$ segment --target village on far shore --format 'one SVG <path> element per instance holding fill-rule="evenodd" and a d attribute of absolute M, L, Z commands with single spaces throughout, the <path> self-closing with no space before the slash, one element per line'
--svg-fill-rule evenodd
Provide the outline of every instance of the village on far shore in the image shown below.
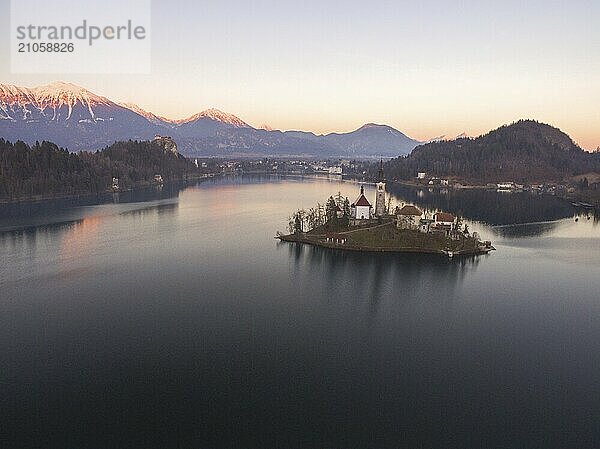
<path fill-rule="evenodd" d="M 391 199 L 386 192 L 386 184 L 382 163 L 380 163 L 375 195 L 375 206 L 365 197 L 364 186 L 360 185 L 360 193 L 353 203 L 339 194 L 328 199 L 325 206 L 319 205 L 308 210 L 299 210 L 289 217 L 288 234 L 278 233 L 277 238 L 282 241 L 308 244 L 330 248 L 369 252 L 373 251 L 388 252 L 411 252 L 443 254 L 449 257 L 464 255 L 473 255 L 486 254 L 495 249 L 489 241 L 481 241 L 477 232 L 470 233 L 467 224 L 463 224 L 461 218 L 446 212 L 435 212 L 430 216 L 415 205 L 403 203 L 392 208 Z"/>

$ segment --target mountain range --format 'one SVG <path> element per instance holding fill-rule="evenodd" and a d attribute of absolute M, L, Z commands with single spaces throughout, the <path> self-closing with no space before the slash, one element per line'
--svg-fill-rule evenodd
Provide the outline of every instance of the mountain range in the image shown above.
<path fill-rule="evenodd" d="M 21 140 L 30 144 L 44 140 L 51 141 L 71 151 L 98 150 L 116 141 L 129 140 L 149 140 L 158 134 L 171 136 L 177 143 L 180 153 L 189 156 L 214 156 L 218 157 L 271 156 L 333 157 L 363 158 L 392 157 L 409 154 L 420 142 L 389 126 L 369 123 L 352 132 L 318 135 L 310 132 L 273 130 L 266 124 L 256 129 L 234 115 L 214 109 L 205 110 L 182 120 L 173 120 L 153 114 L 131 103 L 119 103 L 70 83 L 58 81 L 44 86 L 29 88 L 0 83 L 0 136 L 11 141 Z"/>

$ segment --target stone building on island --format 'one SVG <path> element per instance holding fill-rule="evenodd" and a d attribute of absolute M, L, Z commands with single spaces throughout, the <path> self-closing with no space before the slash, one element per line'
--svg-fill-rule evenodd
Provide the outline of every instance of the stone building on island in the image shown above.
<path fill-rule="evenodd" d="M 420 209 L 413 205 L 405 205 L 401 208 L 397 207 L 396 210 L 396 219 L 398 229 L 403 229 L 420 230 L 420 222 L 424 215 Z"/>

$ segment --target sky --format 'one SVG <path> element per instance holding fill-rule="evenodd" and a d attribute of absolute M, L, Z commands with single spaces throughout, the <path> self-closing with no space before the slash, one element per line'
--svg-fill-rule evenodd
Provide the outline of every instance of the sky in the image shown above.
<path fill-rule="evenodd" d="M 454 136 L 463 132 L 475 136 L 522 118 L 535 119 L 561 128 L 586 150 L 600 145 L 600 0 L 591 1 L 430 1 L 285 1 L 194 1 L 152 0 L 152 53 L 150 74 L 137 75 L 113 74 L 92 75 L 70 74 L 14 74 L 10 71 L 8 38 L 4 39 L 0 48 L 0 82 L 32 87 L 59 79 L 72 82 L 114 100 L 132 102 L 156 114 L 172 118 L 184 118 L 211 106 L 234 114 L 254 126 L 267 124 L 276 129 L 299 129 L 321 133 L 350 131 L 370 122 L 387 124 L 418 140 L 425 140 L 441 135 Z M 9 1 L 0 0 L 0 30 L 9 28 Z"/>

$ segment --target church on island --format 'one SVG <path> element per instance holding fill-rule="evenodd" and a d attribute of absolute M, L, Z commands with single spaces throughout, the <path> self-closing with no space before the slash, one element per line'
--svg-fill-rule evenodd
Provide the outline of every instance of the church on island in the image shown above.
<path fill-rule="evenodd" d="M 383 163 L 381 160 L 376 185 L 375 207 L 374 208 L 365 195 L 363 186 L 360 187 L 360 193 L 356 200 L 350 205 L 349 227 L 373 225 L 374 220 L 380 222 L 385 219 L 394 221 L 398 229 L 405 229 L 419 231 L 424 233 L 437 232 L 445 234 L 449 236 L 456 230 L 457 220 L 455 216 L 449 213 L 441 212 L 434 213 L 432 218 L 429 218 L 426 213 L 414 205 L 408 204 L 403 204 L 400 206 L 396 206 L 394 212 L 387 210 L 390 205 L 386 205 L 386 183 L 383 168 Z"/>
<path fill-rule="evenodd" d="M 361 185 L 359 197 L 350 205 L 350 226 L 356 226 L 369 224 L 371 219 L 382 219 L 386 214 L 386 206 L 385 202 L 386 198 L 385 182 L 383 168 L 383 163 L 381 160 L 376 187 L 376 198 L 374 211 L 373 207 L 364 194 L 364 187 Z"/>

